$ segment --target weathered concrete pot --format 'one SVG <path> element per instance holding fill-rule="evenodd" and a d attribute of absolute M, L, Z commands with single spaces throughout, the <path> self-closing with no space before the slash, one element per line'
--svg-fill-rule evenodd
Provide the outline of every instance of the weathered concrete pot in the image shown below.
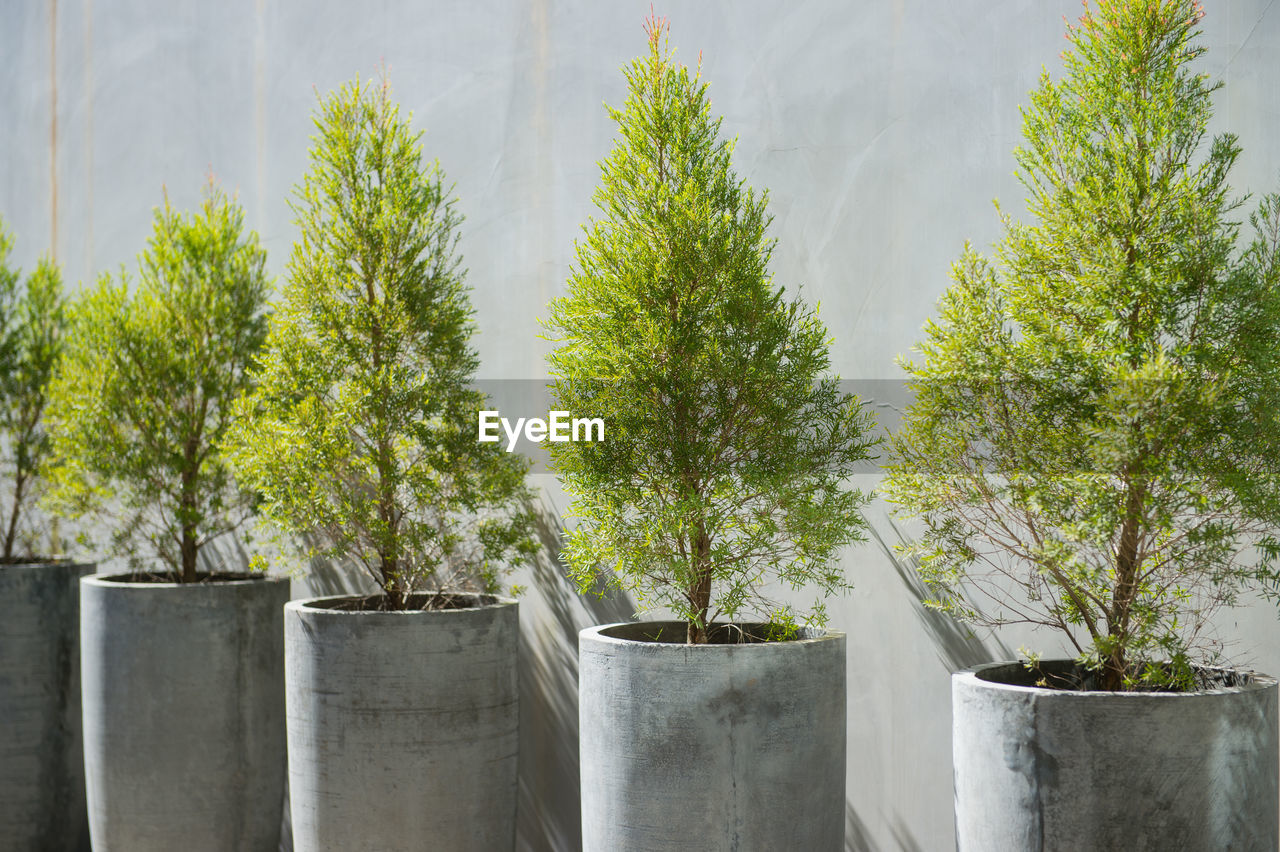
<path fill-rule="evenodd" d="M 63 562 L 0 564 L 0 847 L 17 852 L 88 850 L 81 729 L 79 626 L 79 577 L 94 571 L 94 565 Z"/>
<path fill-rule="evenodd" d="M 962 850 L 1016 849 L 1021 850 L 1277 850 L 1280 839 L 1278 799 L 1277 681 L 1271 677 L 1241 673 L 1245 685 L 1194 693 L 1127 693 L 1056 690 L 1020 684 L 1032 682 L 1019 662 L 985 665 L 952 675 L 957 849 Z M 1041 663 L 1052 672 L 1070 670 L 1070 660 Z"/>
<path fill-rule="evenodd" d="M 514 847 L 518 732 L 517 657 L 519 631 L 517 603 L 492 596 L 473 596 L 473 608 L 397 612 L 336 609 L 359 598 L 333 597 L 294 601 L 285 608 L 285 629 L 290 801 L 294 847 L 297 852 L 388 852 L 435 849 L 453 852 L 509 850 Z"/>
<path fill-rule="evenodd" d="M 285 768 L 283 650 L 283 607 L 289 598 L 289 579 L 268 577 L 189 584 L 128 582 L 128 574 L 81 579 L 81 618 L 85 761 L 90 828 L 95 852 L 215 852 L 263 852 L 277 847 L 283 804 Z"/>
<path fill-rule="evenodd" d="M 647 640 L 658 634 L 683 644 L 684 622 L 642 622 L 601 626 L 581 630 L 579 671 L 580 755 L 584 852 L 663 852 L 667 850 L 798 850 L 831 852 L 844 851 L 846 720 L 846 635 L 835 631 L 804 631 L 797 641 L 689 646 Z"/>

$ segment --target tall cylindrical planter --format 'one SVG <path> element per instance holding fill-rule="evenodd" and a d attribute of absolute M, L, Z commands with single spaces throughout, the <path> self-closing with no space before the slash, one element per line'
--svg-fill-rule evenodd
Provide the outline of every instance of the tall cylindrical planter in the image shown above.
<path fill-rule="evenodd" d="M 754 849 L 836 852 L 844 851 L 846 730 L 846 639 L 841 631 L 805 630 L 797 640 L 685 646 L 683 622 L 646 622 L 593 627 L 580 632 L 580 755 L 584 852 L 662 852 L 695 848 L 709 852 Z"/>
<path fill-rule="evenodd" d="M 289 598 L 289 579 L 261 577 L 184 584 L 129 581 L 129 575 L 87 577 L 81 580 L 81 614 L 85 763 L 90 827 L 95 852 L 264 852 L 277 848 L 283 808 L 285 757 L 282 609 Z"/>
<path fill-rule="evenodd" d="M 960 851 L 1000 849 L 1039 850 L 1276 850 L 1280 844 L 1276 679 L 1255 674 L 1222 672 L 1238 685 L 1192 693 L 1070 691 L 1036 687 L 1021 663 L 998 663 L 979 667 L 953 675 L 953 736 L 957 846 Z M 1048 661 L 1040 669 L 1058 673 L 1072 668 L 1071 661 Z"/>
<path fill-rule="evenodd" d="M 358 598 L 332 597 L 291 602 L 286 608 L 285 631 L 290 801 L 294 847 L 297 852 L 342 852 L 440 849 L 455 852 L 498 852 L 513 849 L 517 784 L 518 701 L 517 689 L 518 609 L 515 601 L 476 595 L 468 608 L 396 611 L 343 609 Z"/>
<path fill-rule="evenodd" d="M 79 629 L 79 578 L 95 570 L 93 565 L 64 562 L 0 564 L 0 847 L 15 852 L 85 852 L 89 849 L 85 805 L 81 720 Z"/>

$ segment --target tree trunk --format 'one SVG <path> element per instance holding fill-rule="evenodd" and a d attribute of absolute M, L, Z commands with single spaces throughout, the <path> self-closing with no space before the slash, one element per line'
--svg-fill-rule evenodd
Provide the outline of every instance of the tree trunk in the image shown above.
<path fill-rule="evenodd" d="M 192 525 L 184 524 L 182 533 L 181 552 L 182 572 L 181 583 L 194 583 L 197 578 L 197 558 L 198 550 L 196 537 Z"/>
<path fill-rule="evenodd" d="M 182 473 L 182 489 L 179 514 L 182 533 L 181 546 L 181 583 L 194 583 L 196 579 L 197 553 L 197 485 L 199 474 L 199 437 L 198 432 L 187 439 L 184 449 L 184 467 Z"/>
<path fill-rule="evenodd" d="M 3 547 L 3 559 L 7 561 L 12 558 L 14 545 L 16 538 L 16 532 L 23 498 L 24 484 L 24 477 L 18 475 L 15 486 L 12 511 L 9 521 Z"/>
<path fill-rule="evenodd" d="M 710 606 L 712 577 L 710 558 L 710 541 L 705 529 L 705 523 L 700 520 L 698 526 L 698 534 L 694 544 L 695 582 L 690 591 L 690 600 L 696 618 L 689 621 L 687 625 L 687 644 L 706 644 L 708 640 L 708 618 Z"/>
<path fill-rule="evenodd" d="M 1115 641 L 1112 651 L 1103 664 L 1103 688 L 1118 692 L 1123 689 L 1129 661 L 1126 654 L 1126 637 L 1132 605 L 1138 593 L 1137 580 L 1139 568 L 1139 532 L 1144 520 L 1145 483 L 1130 481 L 1116 556 L 1116 583 L 1108 616 L 1108 632 Z"/>
<path fill-rule="evenodd" d="M 383 588 L 387 601 L 387 605 L 390 610 L 401 611 L 406 608 L 408 595 L 398 568 L 398 562 L 396 558 L 383 556 L 381 560 L 380 569 L 383 579 Z"/>

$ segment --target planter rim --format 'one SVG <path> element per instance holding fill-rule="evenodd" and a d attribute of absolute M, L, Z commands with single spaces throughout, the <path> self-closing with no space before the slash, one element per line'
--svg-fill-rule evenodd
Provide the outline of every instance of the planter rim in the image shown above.
<path fill-rule="evenodd" d="M 815 634 L 798 638 L 764 642 L 699 644 L 693 645 L 683 642 L 667 642 L 645 641 L 610 635 L 604 631 L 643 624 L 685 626 L 686 622 L 669 620 L 620 622 L 591 626 L 579 631 L 580 642 L 588 642 L 629 647 L 694 649 L 698 653 L 711 653 L 734 649 L 780 647 L 792 647 L 800 645 L 810 645 L 845 638 L 845 632 L 826 628 L 801 628 Z"/>
<path fill-rule="evenodd" d="M 155 582 L 136 582 L 118 579 L 131 576 L 133 571 L 108 574 L 94 574 L 81 577 L 80 584 L 104 588 L 121 589 L 191 589 L 217 587 L 222 588 L 248 585 L 266 582 L 271 583 L 289 582 L 291 578 L 287 575 L 270 575 L 263 573 L 232 579 L 207 580 L 195 583 Z"/>
<path fill-rule="evenodd" d="M 1136 691 L 1132 692 L 1096 690 L 1072 690 L 1012 684 L 980 677 L 980 673 L 1011 666 L 1021 666 L 1023 661 L 1000 661 L 977 665 L 952 673 L 953 685 L 965 685 L 974 688 L 1047 697 L 1054 696 L 1079 700 L 1160 700 L 1164 701 L 1194 699 L 1199 697 L 1253 692 L 1277 687 L 1277 678 L 1251 670 L 1231 667 L 1197 667 L 1204 669 L 1233 672 L 1250 676 L 1250 681 L 1244 685 L 1186 692 Z M 1074 661 L 1063 659 L 1050 659 L 1041 661 L 1048 663 Z"/>
<path fill-rule="evenodd" d="M 323 602 L 350 601 L 366 599 L 369 595 L 363 594 L 349 594 L 318 596 L 291 600 L 285 605 L 285 610 L 300 613 L 333 615 L 334 617 L 387 616 L 393 617 L 419 614 L 435 616 L 443 616 L 449 613 L 468 613 L 497 608 L 517 605 L 518 601 L 513 598 L 503 596 L 469 592 L 456 593 L 481 597 L 493 597 L 493 602 L 471 607 L 461 607 L 437 610 L 354 610 L 338 609 L 314 605 Z"/>

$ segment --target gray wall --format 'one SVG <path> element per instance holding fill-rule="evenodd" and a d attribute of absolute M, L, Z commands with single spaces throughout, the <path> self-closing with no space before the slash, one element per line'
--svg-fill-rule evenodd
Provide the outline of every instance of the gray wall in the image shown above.
<path fill-rule="evenodd" d="M 462 242 L 481 329 L 482 378 L 531 381 L 545 375 L 536 319 L 559 292 L 613 132 L 601 102 L 620 103 L 625 92 L 619 66 L 646 48 L 641 23 L 650 2 L 476 0 L 470 3 L 235 0 L 217 4 L 192 0 L 0 0 L 0 212 L 18 236 L 17 257 L 26 268 L 51 245 L 73 283 L 132 260 L 142 247 L 164 186 L 177 206 L 193 206 L 206 172 L 237 192 L 268 251 L 271 270 L 282 272 L 295 231 L 286 199 L 304 169 L 314 94 L 386 63 L 394 89 L 456 186 L 467 221 Z M 1019 107 L 1043 66 L 1057 70 L 1064 15 L 1078 15 L 1077 0 L 799 0 L 789 3 L 668 0 L 657 11 L 672 18 L 674 43 L 690 63 L 699 55 L 726 130 L 740 137 L 735 162 L 751 183 L 771 190 L 777 279 L 819 301 L 833 337 L 833 366 L 846 378 L 881 382 L 887 397 L 900 376 L 892 359 L 908 349 L 947 282 L 948 267 L 966 239 L 985 247 L 998 235 L 992 198 L 1016 214 L 1022 207 L 1011 154 L 1020 134 Z M 849 632 L 849 836 L 852 849 L 942 849 L 952 842 L 948 667 L 998 651 L 997 639 L 978 643 L 922 612 L 911 588 L 875 544 L 849 551 L 843 563 L 857 590 L 831 606 L 834 626 Z M 533 575 L 523 611 L 530 665 L 541 673 L 526 692 L 523 842 L 531 849 L 572 848 L 576 835 L 574 626 L 626 613 L 626 602 L 579 600 L 548 563 Z M 1280 67 L 1280 8 L 1265 0 L 1206 0 L 1205 69 L 1224 78 L 1214 128 L 1236 131 L 1245 150 L 1232 181 L 1239 190 L 1264 191 L 1280 182 Z M 1259 604 L 1219 619 L 1237 661 L 1280 672 L 1280 634 L 1274 608 Z M 1011 632 L 999 641 L 1055 649 L 1054 640 Z M 540 475 L 550 506 L 565 506 L 553 477 Z M 882 506 L 869 513 L 888 536 Z"/>

